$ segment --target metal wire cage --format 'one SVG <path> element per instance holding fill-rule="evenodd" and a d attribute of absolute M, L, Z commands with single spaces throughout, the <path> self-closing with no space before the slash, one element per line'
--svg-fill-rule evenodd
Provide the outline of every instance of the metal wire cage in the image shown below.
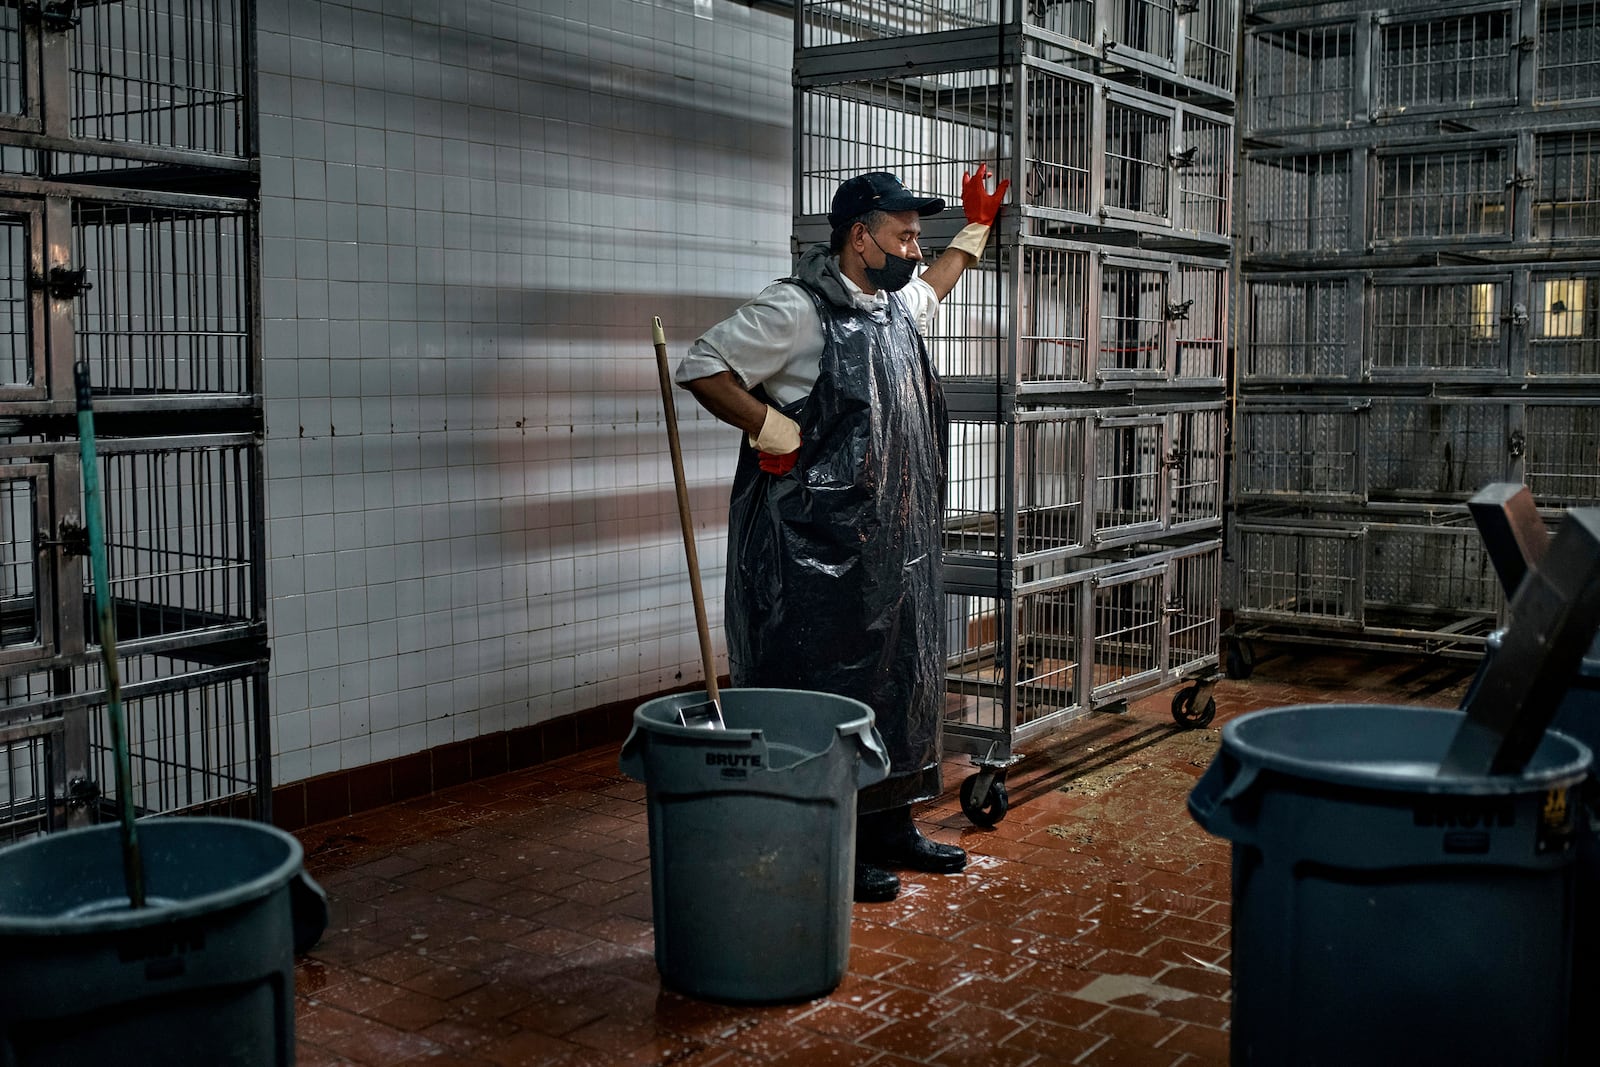
<path fill-rule="evenodd" d="M 1333 402 L 1257 403 L 1241 406 L 1236 421 L 1237 459 L 1235 469 L 1236 497 L 1242 499 L 1316 499 L 1344 502 L 1364 498 L 1362 434 L 1359 421 L 1363 400 Z"/>
<path fill-rule="evenodd" d="M 1375 242 L 1395 242 L 1446 239 L 1468 239 L 1476 242 L 1511 239 L 1515 152 L 1514 145 L 1508 142 L 1423 150 L 1383 151 L 1377 156 L 1373 232 Z"/>
<path fill-rule="evenodd" d="M 1312 129 L 1339 126 L 1353 118 L 1356 77 L 1353 23 L 1339 22 L 1253 28 L 1248 34 L 1244 70 L 1249 127 L 1254 131 Z"/>
<path fill-rule="evenodd" d="M 1287 277 L 1256 275 L 1245 280 L 1248 327 L 1244 337 L 1241 377 L 1250 382 L 1333 380 L 1356 379 L 1360 370 L 1360 319 L 1353 301 L 1361 291 L 1354 277 L 1346 275 Z"/>
<path fill-rule="evenodd" d="M 1565 3 L 1545 0 L 1538 9 L 1536 99 L 1544 104 L 1590 99 L 1600 95 L 1600 0 L 1579 0 Z"/>
<path fill-rule="evenodd" d="M 1534 176 L 1530 222 L 1532 239 L 1542 241 L 1590 240 L 1600 236 L 1600 130 L 1579 130 L 1539 133 L 1534 136 Z"/>
<path fill-rule="evenodd" d="M 1509 332 L 1506 327 L 1511 317 L 1510 278 L 1504 275 L 1463 275 L 1457 272 L 1452 281 L 1422 282 L 1410 275 L 1384 275 L 1373 278 L 1373 321 L 1370 366 L 1373 376 L 1434 378 L 1443 371 L 1462 377 L 1506 378 L 1509 374 Z"/>
<path fill-rule="evenodd" d="M 53 828 L 58 820 L 53 809 L 57 794 L 63 723 L 56 717 L 34 715 L 0 724 L 0 842 L 15 840 Z M 0 690 L 6 686 L 6 679 L 0 679 Z"/>
<path fill-rule="evenodd" d="M 1020 412 L 1014 426 L 983 417 L 954 417 L 950 423 L 949 482 L 945 515 L 945 551 L 989 560 L 1010 559 L 1020 568 L 1071 554 L 1086 544 L 1085 494 L 1089 415 L 1064 409 Z"/>
<path fill-rule="evenodd" d="M 181 209 L 125 203 L 77 201 L 72 205 L 75 259 L 94 284 L 76 300 L 74 330 L 78 359 L 89 366 L 91 385 L 99 399 L 123 401 L 174 397 L 248 397 L 254 390 L 252 220 L 250 211 Z"/>
<path fill-rule="evenodd" d="M 1527 342 L 1526 371 L 1530 377 L 1591 377 L 1600 374 L 1600 268 L 1575 266 L 1559 272 L 1536 272 L 1531 279 L 1531 319 Z"/>
<path fill-rule="evenodd" d="M 1293 253 L 1329 253 L 1354 249 L 1359 245 L 1352 223 L 1352 196 L 1350 156 L 1347 151 L 1315 153 L 1259 154 L 1249 157 L 1246 166 L 1248 194 L 1244 202 L 1247 254 L 1258 255 Z"/>
<path fill-rule="evenodd" d="M 257 588 L 256 529 L 261 518 L 253 491 L 258 453 L 248 433 L 203 437 L 154 439 L 103 439 L 99 445 L 109 588 L 115 614 L 118 647 L 134 648 L 141 642 L 208 639 L 250 627 L 265 619 Z M 85 578 L 84 596 L 87 601 L 93 589 Z"/>
<path fill-rule="evenodd" d="M 1510 103 L 1516 100 L 1518 46 L 1517 11 L 1508 4 L 1463 13 L 1431 11 L 1424 16 L 1396 16 L 1379 20 L 1375 40 L 1374 114 L 1405 113 L 1424 108 L 1479 106 Z"/>
<path fill-rule="evenodd" d="M 1526 453 L 1524 460 L 1524 480 L 1540 506 L 1555 508 L 1594 505 L 1600 498 L 1600 407 L 1592 399 L 1564 402 L 1553 400 L 1528 404 L 1525 415 Z"/>

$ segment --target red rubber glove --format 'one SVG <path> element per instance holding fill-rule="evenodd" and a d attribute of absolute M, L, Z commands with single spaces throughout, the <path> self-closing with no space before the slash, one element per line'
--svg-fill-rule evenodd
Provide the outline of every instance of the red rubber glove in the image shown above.
<path fill-rule="evenodd" d="M 769 474 L 780 476 L 788 474 L 796 465 L 799 453 L 798 449 L 792 452 L 784 454 L 775 454 L 758 450 L 758 465 L 761 470 Z"/>
<path fill-rule="evenodd" d="M 962 185 L 963 209 L 969 222 L 978 225 L 992 226 L 997 218 L 1010 183 L 1009 179 L 1001 181 L 993 193 L 987 192 L 987 181 L 990 176 L 986 162 L 981 164 L 975 174 L 964 172 Z"/>

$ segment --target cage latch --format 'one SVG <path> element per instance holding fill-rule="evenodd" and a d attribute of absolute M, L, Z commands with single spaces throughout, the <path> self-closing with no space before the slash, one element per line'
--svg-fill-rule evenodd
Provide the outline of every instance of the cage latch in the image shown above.
<path fill-rule="evenodd" d="M 77 13 L 77 0 L 56 0 L 42 4 L 34 0 L 25 0 L 20 9 L 23 17 L 40 23 L 44 29 L 54 32 L 65 32 L 75 28 L 81 23 L 81 16 Z"/>
<path fill-rule="evenodd" d="M 1174 9 L 1177 15 L 1192 14 L 1198 11 L 1200 4 L 1199 0 L 1177 0 Z"/>
<path fill-rule="evenodd" d="M 1185 609 L 1184 599 L 1181 592 L 1174 591 L 1169 594 L 1166 600 L 1164 608 L 1165 614 L 1172 615 L 1182 614 Z"/>
<path fill-rule="evenodd" d="M 1169 160 L 1174 169 L 1184 169 L 1193 166 L 1198 150 L 1198 146 L 1192 146 L 1169 154 Z"/>
<path fill-rule="evenodd" d="M 1508 455 L 1513 458 L 1524 456 L 1526 441 L 1525 434 L 1520 428 L 1511 432 L 1507 440 Z"/>
<path fill-rule="evenodd" d="M 1532 35 L 1525 35 L 1520 37 L 1516 45 L 1518 49 L 1524 52 L 1531 52 L 1535 50 L 1537 46 L 1537 41 Z"/>
<path fill-rule="evenodd" d="M 60 549 L 64 556 L 69 557 L 77 556 L 81 557 L 89 555 L 88 531 L 86 527 L 70 519 L 62 519 L 58 525 L 58 533 L 55 538 L 51 538 L 48 531 L 41 531 L 37 541 L 38 551 L 54 548 Z"/>
<path fill-rule="evenodd" d="M 1175 446 L 1169 450 L 1164 464 L 1169 468 L 1175 470 L 1181 469 L 1189 458 L 1189 451 Z"/>
<path fill-rule="evenodd" d="M 1505 188 L 1526 188 L 1531 187 L 1534 183 L 1534 176 L 1527 174 L 1517 174 L 1505 179 Z"/>
<path fill-rule="evenodd" d="M 63 267 L 52 267 L 47 276 L 31 275 L 30 284 L 36 289 L 45 289 L 56 299 L 73 299 L 93 289 L 93 284 L 87 280 L 87 268 L 72 269 Z"/>
<path fill-rule="evenodd" d="M 66 800 L 69 807 L 76 810 L 83 810 L 91 808 L 97 805 L 101 794 L 97 783 L 92 779 L 84 777 L 75 777 L 68 783 Z"/>
<path fill-rule="evenodd" d="M 1167 304 L 1165 311 L 1165 316 L 1168 321 L 1178 321 L 1187 320 L 1189 311 L 1194 303 L 1193 298 L 1179 303 Z"/>
<path fill-rule="evenodd" d="M 1518 302 L 1513 304 L 1509 313 L 1501 316 L 1501 320 L 1515 327 L 1526 327 L 1529 322 L 1529 313 L 1525 304 Z"/>

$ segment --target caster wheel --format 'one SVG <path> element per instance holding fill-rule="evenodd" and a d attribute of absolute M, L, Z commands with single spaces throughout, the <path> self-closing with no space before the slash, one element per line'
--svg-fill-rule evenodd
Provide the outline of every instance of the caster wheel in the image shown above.
<path fill-rule="evenodd" d="M 997 777 L 991 783 L 982 807 L 975 805 L 973 799 L 979 775 L 973 775 L 964 780 L 960 792 L 961 805 L 964 812 L 974 824 L 983 827 L 992 827 L 1003 819 L 1008 809 L 1008 797 L 1004 780 Z"/>
<path fill-rule="evenodd" d="M 1193 728 L 1205 727 L 1213 720 L 1216 708 L 1214 698 L 1208 694 L 1202 707 L 1195 708 L 1197 687 L 1190 687 L 1181 690 L 1174 695 L 1171 706 L 1171 711 L 1174 721 L 1182 726 Z"/>
<path fill-rule="evenodd" d="M 1249 679 L 1253 673 L 1255 662 L 1255 652 L 1253 646 L 1247 641 L 1236 641 L 1229 642 L 1226 657 L 1225 673 L 1228 678 L 1238 680 Z"/>

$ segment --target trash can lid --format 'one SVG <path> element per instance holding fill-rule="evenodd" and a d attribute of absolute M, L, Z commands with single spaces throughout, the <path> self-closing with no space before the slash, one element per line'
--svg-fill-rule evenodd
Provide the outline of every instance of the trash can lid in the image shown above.
<path fill-rule="evenodd" d="M 1587 772 L 1593 756 L 1587 746 L 1563 733 L 1547 731 L 1531 761 L 1520 774 L 1491 776 L 1440 776 L 1437 769 L 1464 715 L 1459 710 L 1387 705 L 1324 704 L 1291 706 L 1246 713 L 1222 727 L 1222 748 L 1243 764 L 1308 780 L 1386 791 L 1463 794 L 1500 794 L 1575 783 Z"/>

